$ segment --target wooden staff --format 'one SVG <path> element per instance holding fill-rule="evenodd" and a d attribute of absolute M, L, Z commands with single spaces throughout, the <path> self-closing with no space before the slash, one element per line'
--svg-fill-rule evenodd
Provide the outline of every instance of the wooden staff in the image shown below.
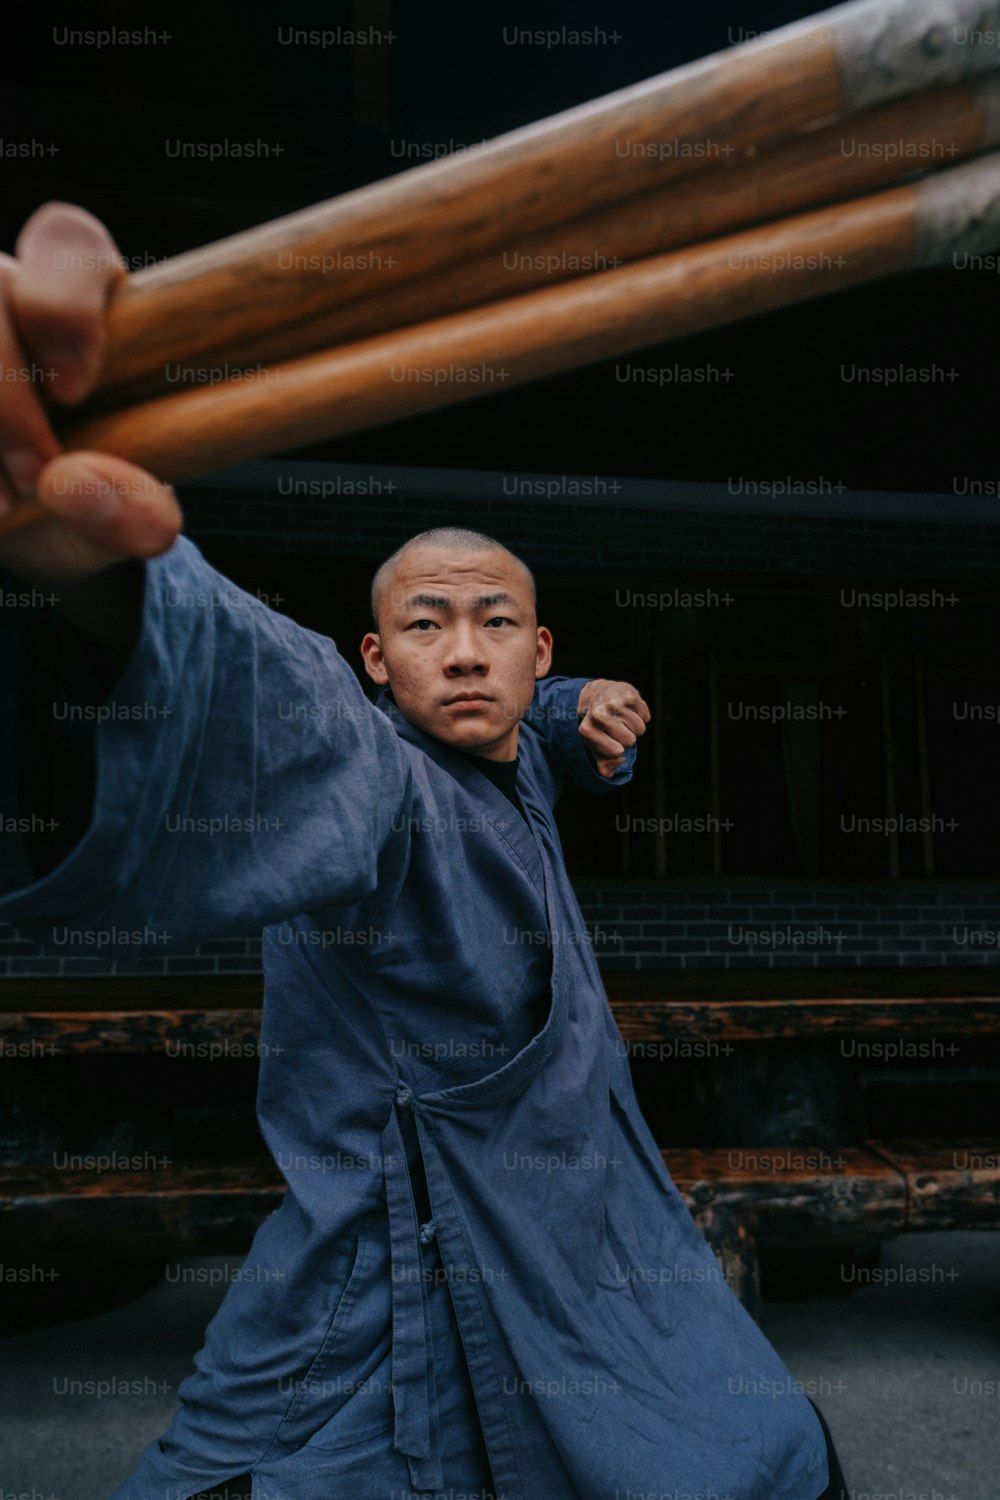
<path fill-rule="evenodd" d="M 940 263 L 963 251 L 978 253 L 1000 244 L 1000 151 L 915 183 L 641 261 L 606 274 L 562 284 L 263 369 L 256 378 L 186 391 L 70 427 L 66 445 L 114 453 L 171 480 L 197 475 L 230 463 L 382 425 L 427 410 L 451 406 L 523 383 L 874 280 L 889 273 Z M 26 504 L 13 514 L 14 524 L 33 518 L 40 509 Z"/>
<path fill-rule="evenodd" d="M 1000 74 L 903 98 L 852 119 L 808 132 L 752 158 L 723 158 L 722 164 L 695 176 L 606 207 L 468 261 L 373 293 L 332 311 L 252 335 L 239 343 L 110 389 L 86 406 L 87 413 L 132 404 L 138 399 L 168 392 L 181 379 L 192 380 L 228 370 L 237 372 L 424 321 L 544 285 L 603 272 L 634 260 L 845 197 L 853 197 L 934 166 L 952 165 L 978 151 L 1000 144 L 1000 78 Z"/>
<path fill-rule="evenodd" d="M 134 275 L 113 300 L 109 314 L 109 349 L 102 384 L 113 387 L 217 349 L 238 348 L 258 337 L 329 313 L 372 291 L 372 266 L 377 267 L 379 292 L 486 253 L 507 241 L 549 229 L 570 211 L 577 216 L 692 175 L 726 145 L 740 152 L 776 141 L 820 120 L 851 116 L 894 98 L 996 68 L 997 54 L 982 29 L 998 9 L 997 0 L 853 0 L 849 3 L 498 138 L 480 148 L 435 161 Z M 277 341 L 267 359 L 283 355 Z"/>

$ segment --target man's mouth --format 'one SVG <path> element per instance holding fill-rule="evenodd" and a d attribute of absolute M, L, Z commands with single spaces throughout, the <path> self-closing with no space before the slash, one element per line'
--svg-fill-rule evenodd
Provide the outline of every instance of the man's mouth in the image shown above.
<path fill-rule="evenodd" d="M 456 695 L 453 699 L 445 700 L 443 706 L 452 708 L 458 711 L 468 711 L 485 708 L 494 700 L 487 695 L 469 692 Z"/>

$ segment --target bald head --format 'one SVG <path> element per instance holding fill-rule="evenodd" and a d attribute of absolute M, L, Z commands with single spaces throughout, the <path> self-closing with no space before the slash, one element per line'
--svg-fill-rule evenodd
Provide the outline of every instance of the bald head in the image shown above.
<path fill-rule="evenodd" d="M 439 528 L 416 535 L 382 564 L 372 583 L 372 609 L 376 627 L 360 643 L 366 672 L 373 682 L 390 690 L 396 708 L 412 726 L 442 743 L 485 759 L 516 760 L 519 724 L 532 701 L 537 680 L 549 672 L 552 650 L 552 632 L 538 624 L 533 576 L 523 562 L 494 538 L 462 528 Z"/>
<path fill-rule="evenodd" d="M 533 575 L 527 565 L 494 538 L 472 530 L 454 527 L 442 527 L 423 532 L 409 539 L 380 565 L 373 578 L 371 592 L 371 611 L 375 629 L 379 630 L 379 615 L 399 565 L 413 549 L 420 547 L 466 555 L 492 551 L 503 553 L 515 562 L 522 573 L 533 604 L 537 601 Z"/>

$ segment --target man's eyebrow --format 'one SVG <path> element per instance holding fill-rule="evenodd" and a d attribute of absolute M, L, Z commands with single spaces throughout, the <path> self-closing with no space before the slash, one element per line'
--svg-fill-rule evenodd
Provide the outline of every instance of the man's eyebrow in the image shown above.
<path fill-rule="evenodd" d="M 489 607 L 498 604 L 511 604 L 516 605 L 517 601 L 511 596 L 503 591 L 492 595 L 482 595 L 473 601 L 474 607 L 478 608 L 485 607 Z"/>
<path fill-rule="evenodd" d="M 451 608 L 451 600 L 446 596 L 426 594 L 419 594 L 406 600 L 404 605 L 406 609 L 419 606 L 444 609 Z M 505 591 L 499 593 L 478 596 L 472 602 L 474 608 L 491 607 L 498 604 L 516 605 L 517 601 Z"/>
<path fill-rule="evenodd" d="M 405 601 L 404 609 L 419 606 L 438 608 L 450 608 L 450 601 L 447 597 L 427 594 L 418 594 Z"/>

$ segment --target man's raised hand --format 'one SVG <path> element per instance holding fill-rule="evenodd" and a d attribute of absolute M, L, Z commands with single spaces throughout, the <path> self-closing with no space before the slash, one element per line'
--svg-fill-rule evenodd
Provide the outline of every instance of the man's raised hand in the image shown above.
<path fill-rule="evenodd" d="M 122 559 L 154 557 L 171 546 L 183 524 L 173 491 L 136 466 L 106 454 L 84 452 L 62 453 L 38 393 L 43 386 L 60 405 L 77 401 L 88 394 L 96 383 L 104 347 L 104 315 L 109 290 L 122 279 L 121 257 L 108 231 L 97 219 L 76 206 L 50 202 L 31 216 L 18 239 L 15 257 L 0 256 L 0 517 L 25 497 L 34 496 L 51 514 L 51 519 L 0 535 L 0 563 L 30 579 L 80 584 Z"/>
<path fill-rule="evenodd" d="M 604 679 L 594 679 L 585 683 L 578 700 L 579 732 L 595 756 L 599 774 L 611 778 L 623 764 L 623 752 L 635 744 L 639 736 L 643 734 L 651 716 L 648 706 L 635 687 L 629 683 Z"/>

